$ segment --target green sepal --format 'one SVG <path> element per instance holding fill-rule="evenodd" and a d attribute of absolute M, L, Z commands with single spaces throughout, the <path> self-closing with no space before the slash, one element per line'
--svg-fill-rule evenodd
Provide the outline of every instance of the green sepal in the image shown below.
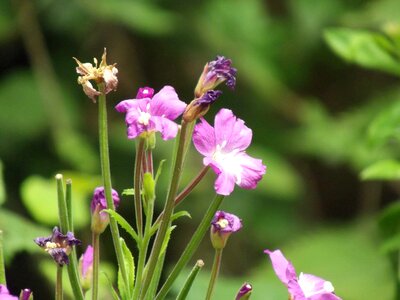
<path fill-rule="evenodd" d="M 149 201 L 153 201 L 155 198 L 155 181 L 153 178 L 152 174 L 147 172 L 143 176 L 143 192 L 146 203 L 149 203 Z"/>

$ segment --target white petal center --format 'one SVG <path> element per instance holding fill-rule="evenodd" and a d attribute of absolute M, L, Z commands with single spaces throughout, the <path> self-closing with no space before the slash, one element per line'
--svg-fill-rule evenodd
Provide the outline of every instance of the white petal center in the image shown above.
<path fill-rule="evenodd" d="M 236 156 L 238 152 L 239 151 L 224 152 L 224 148 L 228 142 L 224 141 L 220 144 L 222 145 L 217 145 L 212 157 L 216 162 L 220 165 L 224 172 L 226 172 L 234 176 L 236 184 L 240 184 L 241 182 L 242 167 Z"/>

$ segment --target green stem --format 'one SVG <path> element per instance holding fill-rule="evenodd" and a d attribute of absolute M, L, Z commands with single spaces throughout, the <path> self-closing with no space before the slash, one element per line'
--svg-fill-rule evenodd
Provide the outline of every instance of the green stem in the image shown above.
<path fill-rule="evenodd" d="M 193 190 L 201 181 L 206 174 L 210 168 L 209 166 L 204 166 L 203 168 L 197 176 L 177 195 L 174 201 L 174 207 L 178 206 Z M 157 219 L 154 223 L 154 225 L 158 224 L 161 220 L 162 217 L 164 213 L 164 212 L 165 211 L 161 212 Z"/>
<path fill-rule="evenodd" d="M 204 265 L 204 263 L 202 260 L 198 260 L 190 273 L 176 299 L 177 300 L 185 300 L 195 279 L 200 270 Z"/>
<path fill-rule="evenodd" d="M 144 138 L 139 138 L 139 139 L 136 151 L 135 167 L 134 174 L 134 202 L 135 210 L 136 222 L 138 233 L 139 238 L 141 239 L 143 235 L 143 226 L 142 213 L 141 190 L 140 184 L 141 178 L 142 162 L 143 160 L 145 140 Z"/>
<path fill-rule="evenodd" d="M 72 218 L 72 181 L 71 179 L 67 179 L 66 182 L 66 192 L 65 197 L 67 212 L 67 214 L 68 226 L 67 230 L 73 233 L 74 229 Z"/>
<path fill-rule="evenodd" d="M 212 271 L 208 288 L 206 298 L 206 300 L 211 300 L 212 296 L 216 283 L 218 276 L 221 263 L 222 255 L 222 250 L 224 249 L 215 249 L 215 253 L 214 260 L 212 268 Z"/>
<path fill-rule="evenodd" d="M 62 275 L 63 267 L 58 265 L 57 266 L 57 271 L 56 282 L 55 299 L 58 300 L 62 300 L 63 298 L 63 290 Z"/>
<path fill-rule="evenodd" d="M 63 178 L 62 174 L 57 174 L 55 177 L 57 184 L 57 190 L 58 208 L 58 212 L 60 224 L 60 231 L 64 233 L 68 231 L 69 226 L 67 208 L 66 200 L 65 200 L 63 188 Z"/>
<path fill-rule="evenodd" d="M 6 285 L 5 268 L 4 260 L 3 247 L 3 231 L 0 230 L 0 284 Z"/>
<path fill-rule="evenodd" d="M 108 209 L 116 210 L 112 198 L 112 189 L 110 168 L 108 140 L 107 114 L 106 99 L 104 92 L 104 83 L 99 83 L 98 87 L 101 94 L 98 98 L 99 112 L 99 116 L 98 120 L 99 126 L 99 133 L 100 155 L 101 167 L 106 199 Z M 127 273 L 123 257 L 122 249 L 119 241 L 120 237 L 119 231 L 117 223 L 115 219 L 111 217 L 110 220 L 110 228 L 118 264 L 119 268 L 121 271 L 122 276 L 125 286 L 129 286 Z"/>
<path fill-rule="evenodd" d="M 180 258 L 164 284 L 157 295 L 155 300 L 159 300 L 164 299 L 167 294 L 172 286 L 172 285 L 182 270 L 187 264 L 192 257 L 194 253 L 197 249 L 201 241 L 208 230 L 209 230 L 211 222 L 216 212 L 224 199 L 224 195 L 216 195 L 209 207 L 197 229 L 190 240 Z"/>
<path fill-rule="evenodd" d="M 98 282 L 99 276 L 99 272 L 100 252 L 100 247 L 99 242 L 100 238 L 100 234 L 93 232 L 92 235 L 93 256 L 93 267 L 92 288 L 92 300 L 96 300 L 98 299 L 98 295 L 99 281 Z"/>
<path fill-rule="evenodd" d="M 181 125 L 181 129 L 179 137 L 179 142 L 173 166 L 173 171 L 169 188 L 164 208 L 164 214 L 161 220 L 160 227 L 157 233 L 149 260 L 147 274 L 144 281 L 142 289 L 141 298 L 139 299 L 144 299 L 144 297 L 150 284 L 153 274 L 159 258 L 163 242 L 169 226 L 171 217 L 173 213 L 174 205 L 174 200 L 176 196 L 182 171 L 182 167 L 184 160 L 185 153 L 187 149 L 187 130 L 189 123 L 182 121 Z"/>

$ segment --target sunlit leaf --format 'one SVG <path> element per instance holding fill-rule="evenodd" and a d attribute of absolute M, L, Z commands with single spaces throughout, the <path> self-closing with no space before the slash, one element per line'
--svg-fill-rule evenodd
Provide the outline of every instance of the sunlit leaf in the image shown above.
<path fill-rule="evenodd" d="M 139 238 L 136 232 L 130 224 L 119 214 L 115 211 L 110 209 L 107 209 L 102 211 L 109 213 L 111 217 L 113 217 L 123 229 L 125 229 L 127 233 L 129 233 L 131 236 L 136 242 L 137 243 L 139 243 Z"/>
<path fill-rule="evenodd" d="M 128 286 L 126 286 L 121 273 L 120 268 L 118 271 L 118 287 L 119 291 L 121 294 L 122 299 L 126 300 L 129 299 L 130 291 L 134 284 L 135 274 L 135 269 L 134 260 L 132 254 L 124 241 L 121 237 L 120 241 L 121 247 L 122 248 L 123 260 L 125 265 L 125 269 L 127 273 Z"/>
<path fill-rule="evenodd" d="M 324 36 L 328 44 L 335 52 L 337 54 L 346 60 L 364 67 L 387 72 L 396 75 L 400 75 L 400 61 L 393 56 L 391 52 L 395 52 L 391 43 L 384 35 L 361 30 L 348 29 L 344 28 L 334 28 L 326 30 Z"/>
<path fill-rule="evenodd" d="M 385 160 L 383 161 L 379 161 L 375 163 L 363 170 L 361 174 L 361 178 L 364 180 L 396 180 L 400 179 L 400 162 L 395 160 Z"/>
<path fill-rule="evenodd" d="M 5 186 L 3 178 L 3 165 L 1 159 L 0 161 L 0 205 L 5 202 L 6 194 Z"/>

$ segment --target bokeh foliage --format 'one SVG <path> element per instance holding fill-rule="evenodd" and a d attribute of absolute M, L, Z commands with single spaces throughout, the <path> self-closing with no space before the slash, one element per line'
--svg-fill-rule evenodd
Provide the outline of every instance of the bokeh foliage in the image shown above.
<path fill-rule="evenodd" d="M 63 170 L 66 177 L 72 177 L 78 234 L 87 245 L 90 236 L 88 231 L 90 194 L 99 181 L 96 108 L 77 85 L 72 55 L 87 62 L 107 48 L 110 62 L 118 62 L 120 84 L 117 92 L 109 96 L 111 160 L 115 188 L 120 191 L 132 185 L 134 143 L 126 139 L 123 118 L 111 109 L 118 101 L 135 96 L 138 87 L 147 85 L 158 89 L 167 84 L 173 85 L 182 99 L 188 102 L 204 63 L 219 53 L 231 58 L 238 69 L 238 83 L 235 93 L 227 90 L 210 111 L 208 119 L 221 107 L 229 107 L 254 130 L 254 142 L 248 153 L 261 158 L 268 167 L 267 174 L 257 190 L 250 192 L 236 191 L 224 204 L 224 208 L 242 217 L 244 225 L 242 232 L 234 237 L 225 254 L 221 280 L 217 287 L 218 299 L 231 299 L 244 280 L 254 283 L 254 299 L 286 299 L 286 292 L 273 274 L 262 249 L 282 248 L 298 270 L 329 278 L 344 299 L 391 299 L 395 289 L 394 253 L 399 250 L 400 240 L 398 233 L 400 212 L 398 203 L 400 170 L 399 153 L 400 89 L 400 5 L 398 0 L 365 1 L 355 0 L 302 0 L 268 1 L 254 0 L 160 1 L 120 0 L 106 1 L 5 0 L 0 2 L 0 50 L 2 55 L 0 81 L 0 156 L 3 173 L 0 177 L 0 228 L 5 231 L 5 249 L 10 274 L 16 274 L 17 263 L 11 259 L 23 251 L 39 253 L 31 241 L 36 236 L 46 236 L 56 219 L 54 174 Z M 210 173 L 183 208 L 191 213 L 192 219 L 183 218 L 173 233 L 176 245 L 168 253 L 169 265 L 175 261 L 208 203 L 214 176 Z M 205 260 L 206 265 L 190 299 L 201 299 L 212 259 L 209 242 L 205 240 L 197 255 Z M 182 179 L 186 183 L 201 166 L 200 156 L 193 152 L 187 162 L 189 171 Z M 158 141 L 155 164 L 170 153 L 172 144 Z M 30 285 L 14 275 L 10 283 L 13 291 Z M 132 216 L 127 204 L 122 203 L 121 214 L 128 219 Z M 160 179 L 159 195 L 165 192 L 166 170 Z M 39 299 L 46 298 L 46 288 L 42 285 L 43 290 L 35 291 Z M 112 255 L 106 252 L 104 258 L 114 261 Z M 132 197 L 124 196 L 123 202 L 131 201 Z M 39 286 L 32 278 L 32 286 Z"/>

